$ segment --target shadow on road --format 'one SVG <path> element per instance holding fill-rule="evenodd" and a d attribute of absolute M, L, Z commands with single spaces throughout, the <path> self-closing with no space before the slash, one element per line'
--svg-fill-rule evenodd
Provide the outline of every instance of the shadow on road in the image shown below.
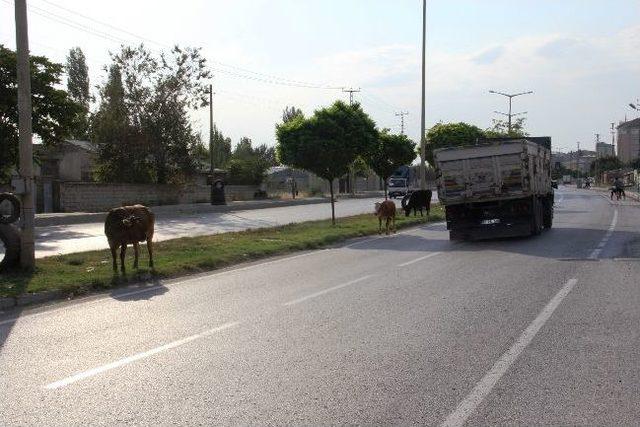
<path fill-rule="evenodd" d="M 144 300 L 150 300 L 154 297 L 162 295 L 168 292 L 170 290 L 163 285 L 159 279 L 154 279 L 153 281 L 130 288 L 122 289 L 124 288 L 116 289 L 110 292 L 110 296 L 114 299 L 122 302 L 126 302 Z"/>

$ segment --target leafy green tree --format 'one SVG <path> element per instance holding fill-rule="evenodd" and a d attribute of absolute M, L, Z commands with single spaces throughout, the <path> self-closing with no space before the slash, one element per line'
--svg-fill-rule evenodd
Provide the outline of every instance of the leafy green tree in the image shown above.
<path fill-rule="evenodd" d="M 427 138 L 426 155 L 426 159 L 432 166 L 434 163 L 433 150 L 440 148 L 458 146 L 472 145 L 485 136 L 484 132 L 476 126 L 462 122 L 457 123 L 438 123 L 428 130 L 426 137 Z"/>
<path fill-rule="evenodd" d="M 590 166 L 590 173 L 593 175 L 601 173 L 605 171 L 621 169 L 624 165 L 618 157 L 614 156 L 608 156 L 599 158 L 593 161 Z"/>
<path fill-rule="evenodd" d="M 38 56 L 31 56 L 31 81 L 33 114 L 32 119 L 32 127 L 34 134 L 38 136 L 45 145 L 52 145 L 63 140 L 74 132 L 75 118 L 79 111 L 80 107 L 70 99 L 67 92 L 58 88 L 61 81 L 62 65 L 49 61 L 46 57 Z M 17 166 L 18 148 L 17 72 L 16 67 L 16 53 L 0 44 L 0 182 L 8 180 L 12 169 Z"/>
<path fill-rule="evenodd" d="M 229 176 L 229 181 L 231 184 L 248 185 L 259 185 L 264 181 L 266 174 L 268 168 L 275 165 L 275 152 L 273 147 L 269 147 L 264 144 L 253 149 L 251 139 L 243 137 L 237 145 L 231 156 L 231 159 L 228 164 Z"/>
<path fill-rule="evenodd" d="M 214 145 L 214 164 L 219 168 L 224 168 L 227 164 L 231 157 L 232 149 L 232 145 L 231 138 L 225 137 L 218 129 L 214 124 L 213 132 L 212 136 Z"/>
<path fill-rule="evenodd" d="M 67 77 L 67 88 L 70 98 L 78 104 L 81 109 L 76 118 L 77 122 L 76 130 L 72 137 L 79 139 L 87 139 L 89 130 L 89 109 L 91 100 L 90 91 L 90 85 L 87 65 L 85 56 L 83 52 L 78 46 L 70 50 L 67 59 L 66 67 Z"/>
<path fill-rule="evenodd" d="M 290 120 L 278 125 L 276 129 L 277 141 L 276 151 L 278 158 L 283 164 L 296 168 L 307 170 L 326 180 L 329 184 L 331 193 L 332 223 L 335 224 L 335 210 L 333 186 L 335 179 L 345 175 L 358 156 L 370 152 L 375 145 L 378 137 L 374 121 L 364 112 L 359 104 L 349 105 L 341 101 L 336 101 L 332 106 L 315 111 L 313 116 L 306 118 L 298 115 Z"/>
<path fill-rule="evenodd" d="M 287 122 L 298 116 L 303 116 L 303 112 L 299 109 L 294 106 L 288 106 L 283 110 L 282 119 L 283 122 Z"/>
<path fill-rule="evenodd" d="M 119 52 L 112 56 L 113 65 L 120 70 L 123 89 L 127 123 L 134 130 L 134 134 L 141 136 L 141 142 L 147 151 L 147 157 L 152 166 L 152 179 L 158 183 L 167 183 L 191 174 L 195 168 L 195 159 L 194 155 L 199 139 L 188 119 L 188 112 L 192 109 L 208 105 L 208 91 L 207 80 L 210 76 L 205 60 L 198 49 L 174 47 L 169 53 L 163 52 L 156 56 L 141 45 L 137 47 L 123 46 Z M 108 162 L 112 156 L 107 155 L 101 158 L 102 163 Z M 119 169 L 119 165 L 108 165 L 107 169 Z M 140 175 L 145 176 L 147 171 L 140 171 Z"/>
<path fill-rule="evenodd" d="M 526 119 L 524 117 L 520 117 L 512 121 L 511 132 L 509 130 L 508 121 L 500 119 L 492 119 L 492 127 L 485 130 L 485 136 L 490 137 L 512 137 L 516 138 L 521 137 L 528 136 L 528 134 L 525 130 L 524 125 Z"/>
<path fill-rule="evenodd" d="M 100 101 L 99 108 L 92 119 L 92 141 L 98 145 L 97 180 L 104 182 L 150 183 L 154 181 L 153 167 L 148 157 L 148 147 L 147 140 L 140 128 L 132 125 L 129 120 L 120 68 L 116 65 L 110 65 L 107 82 L 100 89 Z"/>
<path fill-rule="evenodd" d="M 396 135 L 389 133 L 388 128 L 380 132 L 375 147 L 367 156 L 366 161 L 376 174 L 382 178 L 384 182 L 385 198 L 387 200 L 387 183 L 388 179 L 399 166 L 411 164 L 416 157 L 416 144 L 405 135 L 401 134 Z"/>
<path fill-rule="evenodd" d="M 633 169 L 640 169 L 640 158 L 637 158 L 629 162 L 628 166 Z"/>

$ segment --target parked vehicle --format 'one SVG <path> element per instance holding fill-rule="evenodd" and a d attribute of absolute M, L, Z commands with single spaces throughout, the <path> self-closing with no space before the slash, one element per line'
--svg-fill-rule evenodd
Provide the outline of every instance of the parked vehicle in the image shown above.
<path fill-rule="evenodd" d="M 455 240 L 534 235 L 552 226 L 554 195 L 551 177 L 551 137 L 527 137 L 523 138 L 491 138 L 472 146 L 444 148 L 435 150 L 434 154 L 438 177 L 438 197 L 445 208 L 447 228 L 450 233 L 450 239 Z"/>
<path fill-rule="evenodd" d="M 388 181 L 388 194 L 390 198 L 400 197 L 404 197 L 408 192 L 408 182 L 406 178 L 401 178 L 391 177 Z"/>

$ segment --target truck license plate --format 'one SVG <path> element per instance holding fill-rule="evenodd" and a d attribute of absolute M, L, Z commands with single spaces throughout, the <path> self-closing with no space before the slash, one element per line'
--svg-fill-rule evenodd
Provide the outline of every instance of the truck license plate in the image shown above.
<path fill-rule="evenodd" d="M 496 224 L 500 223 L 500 219 L 485 219 L 487 220 L 482 220 L 481 223 L 483 225 L 487 225 Z"/>

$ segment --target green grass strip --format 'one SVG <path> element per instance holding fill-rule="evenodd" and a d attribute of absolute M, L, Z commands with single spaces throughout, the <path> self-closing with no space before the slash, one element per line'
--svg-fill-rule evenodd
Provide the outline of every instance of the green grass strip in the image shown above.
<path fill-rule="evenodd" d="M 175 239 L 154 243 L 155 270 L 147 269 L 148 260 L 145 246 L 141 246 L 140 269 L 136 271 L 132 267 L 133 249 L 129 247 L 127 253 L 127 275 L 113 274 L 111 256 L 108 250 L 82 252 L 38 259 L 36 270 L 30 273 L 20 272 L 4 274 L 0 277 L 0 297 L 14 297 L 23 294 L 54 290 L 59 290 L 71 295 L 78 295 L 93 291 L 106 289 L 151 279 L 168 278 L 194 273 L 210 271 L 247 261 L 304 250 L 325 247 L 351 238 L 378 234 L 378 222 L 372 213 L 338 219 L 336 226 L 332 226 L 330 220 L 313 221 L 268 228 L 204 236 Z M 432 209 L 429 220 L 421 217 L 405 217 L 402 211 L 396 222 L 398 229 L 444 219 L 442 209 L 438 206 Z"/>

